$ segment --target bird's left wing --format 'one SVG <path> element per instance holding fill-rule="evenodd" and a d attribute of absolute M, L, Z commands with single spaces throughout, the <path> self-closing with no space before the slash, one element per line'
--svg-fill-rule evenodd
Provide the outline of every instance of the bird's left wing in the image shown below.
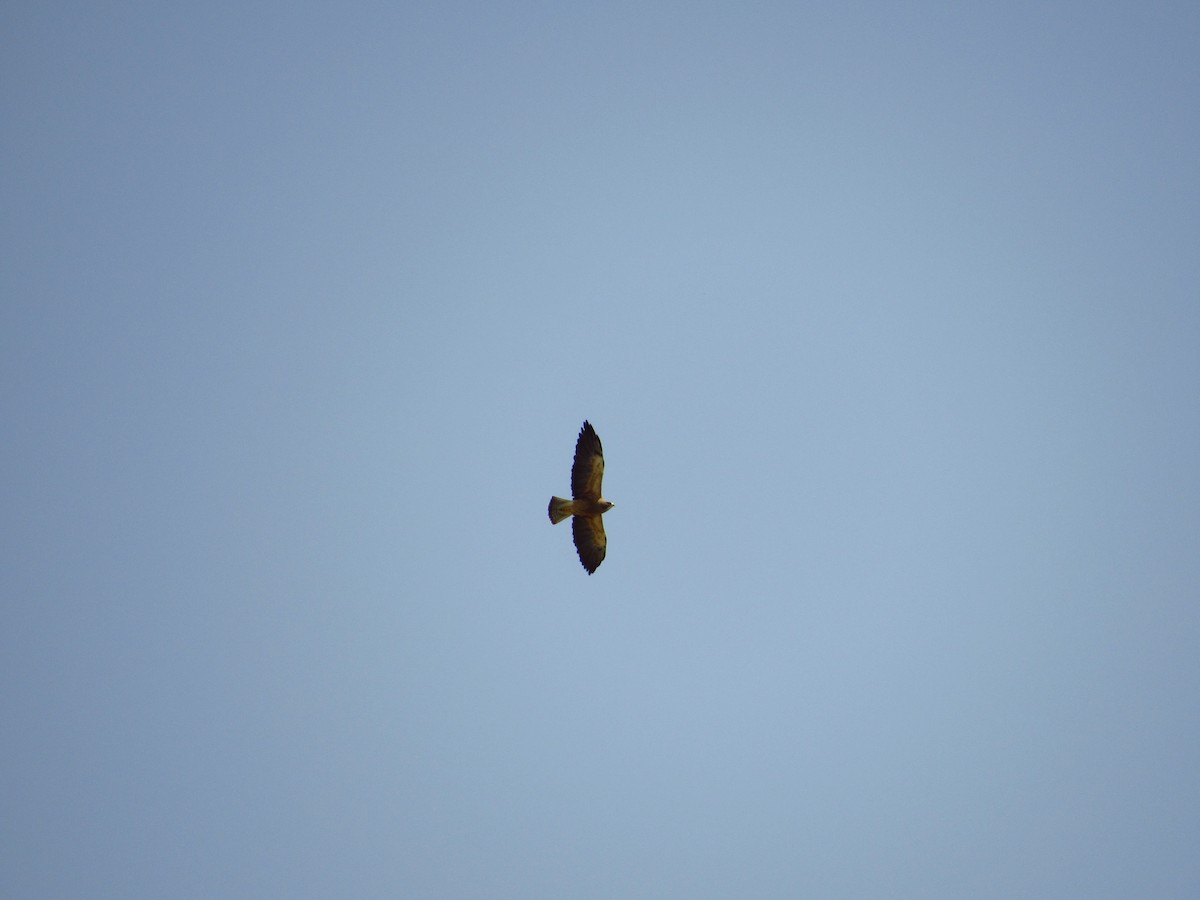
<path fill-rule="evenodd" d="M 573 539 L 581 562 L 590 575 L 596 570 L 604 559 L 606 554 L 606 538 L 601 514 L 590 516 L 575 516 L 572 520 Z"/>

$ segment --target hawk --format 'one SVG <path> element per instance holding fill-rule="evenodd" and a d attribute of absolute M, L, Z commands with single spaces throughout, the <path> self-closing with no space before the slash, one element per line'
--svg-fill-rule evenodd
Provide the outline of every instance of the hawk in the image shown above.
<path fill-rule="evenodd" d="M 590 423 L 585 421 L 578 436 L 571 474 L 572 501 L 555 496 L 551 498 L 548 511 L 550 520 L 554 525 L 571 516 L 573 537 L 580 561 L 590 576 L 597 569 L 606 556 L 606 538 L 601 516 L 615 505 L 601 496 L 601 485 L 604 468 L 604 462 L 601 442 Z"/>

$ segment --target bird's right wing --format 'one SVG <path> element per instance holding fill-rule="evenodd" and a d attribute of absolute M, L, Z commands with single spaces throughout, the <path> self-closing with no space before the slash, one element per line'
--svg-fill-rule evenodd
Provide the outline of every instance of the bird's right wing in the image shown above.
<path fill-rule="evenodd" d="M 602 447 L 600 440 L 589 422 L 585 422 L 578 436 L 571 476 L 572 497 L 598 500 L 601 496 L 601 486 L 604 469 L 604 463 Z"/>

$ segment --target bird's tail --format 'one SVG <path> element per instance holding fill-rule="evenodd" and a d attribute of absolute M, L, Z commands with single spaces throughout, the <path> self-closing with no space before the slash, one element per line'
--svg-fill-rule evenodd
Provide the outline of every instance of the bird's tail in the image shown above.
<path fill-rule="evenodd" d="M 548 510 L 550 520 L 554 525 L 569 517 L 573 514 L 573 502 L 556 496 L 551 498 Z"/>

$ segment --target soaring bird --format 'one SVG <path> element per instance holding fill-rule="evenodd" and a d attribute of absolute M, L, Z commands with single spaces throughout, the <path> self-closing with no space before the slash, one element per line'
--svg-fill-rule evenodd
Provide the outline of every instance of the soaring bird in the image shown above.
<path fill-rule="evenodd" d="M 590 423 L 585 421 L 578 435 L 571 475 L 572 501 L 555 496 L 551 498 L 548 510 L 550 520 L 554 525 L 571 516 L 574 542 L 581 562 L 590 575 L 599 567 L 606 555 L 606 537 L 601 516 L 615 505 L 601 496 L 601 485 L 604 469 L 604 462 L 601 442 Z"/>

